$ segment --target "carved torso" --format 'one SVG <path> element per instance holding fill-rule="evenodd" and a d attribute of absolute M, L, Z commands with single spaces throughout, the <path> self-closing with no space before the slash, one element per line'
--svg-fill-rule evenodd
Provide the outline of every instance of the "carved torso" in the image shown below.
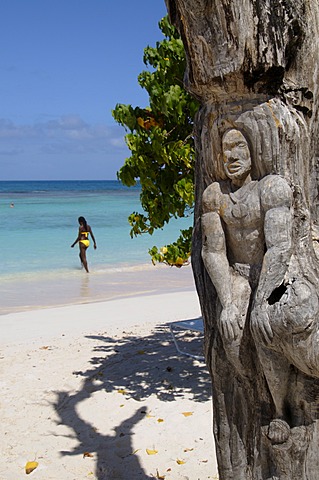
<path fill-rule="evenodd" d="M 227 257 L 230 264 L 239 263 L 254 265 L 261 265 L 266 248 L 265 234 L 264 229 L 266 212 L 272 209 L 285 206 L 291 207 L 291 191 L 286 181 L 277 175 L 269 175 L 258 181 L 252 181 L 233 192 L 223 193 L 220 184 L 215 182 L 208 186 L 203 195 L 203 212 L 217 212 L 222 221 L 225 234 L 227 253 Z M 281 221 L 280 212 L 276 213 L 279 224 Z M 272 232 L 268 232 L 269 239 L 272 236 Z"/>
<path fill-rule="evenodd" d="M 258 182 L 251 182 L 250 184 L 243 187 L 235 192 L 228 194 L 221 194 L 221 203 L 219 212 L 224 223 L 228 255 L 230 264 L 235 263 L 258 264 L 262 262 L 265 241 L 263 230 L 263 214 L 261 209 Z"/>

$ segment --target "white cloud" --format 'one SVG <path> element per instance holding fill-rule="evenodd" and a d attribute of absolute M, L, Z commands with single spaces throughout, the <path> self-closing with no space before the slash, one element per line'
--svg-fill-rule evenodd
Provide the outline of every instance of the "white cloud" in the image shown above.
<path fill-rule="evenodd" d="M 4 155 L 15 152 L 20 153 L 22 148 L 32 145 L 35 151 L 53 154 L 72 153 L 103 152 L 108 151 L 108 149 L 125 149 L 124 129 L 116 125 L 112 126 L 97 124 L 99 125 L 90 125 L 76 115 L 69 115 L 67 116 L 62 116 L 54 120 L 49 120 L 45 122 L 40 122 L 33 125 L 22 125 L 14 124 L 11 120 L 0 119 L 0 135 L 3 145 L 0 154 Z"/>
<path fill-rule="evenodd" d="M 31 125 L 21 125 L 5 119 L 0 119 L 0 160 L 1 170 L 0 175 L 1 179 L 58 179 L 79 178 L 86 179 L 107 178 L 111 179 L 116 178 L 116 173 L 123 164 L 125 159 L 128 155 L 128 150 L 124 140 L 125 130 L 117 125 L 90 125 L 77 115 L 65 115 L 57 118 L 35 123 Z"/>

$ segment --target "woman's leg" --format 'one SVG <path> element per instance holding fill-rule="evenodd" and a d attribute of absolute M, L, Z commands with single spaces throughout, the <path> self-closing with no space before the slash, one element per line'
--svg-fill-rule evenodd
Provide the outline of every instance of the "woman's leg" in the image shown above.
<path fill-rule="evenodd" d="M 87 247 L 80 242 L 79 241 L 80 253 L 80 258 L 83 265 L 86 271 L 87 272 L 89 273 L 87 261 L 86 254 Z"/>

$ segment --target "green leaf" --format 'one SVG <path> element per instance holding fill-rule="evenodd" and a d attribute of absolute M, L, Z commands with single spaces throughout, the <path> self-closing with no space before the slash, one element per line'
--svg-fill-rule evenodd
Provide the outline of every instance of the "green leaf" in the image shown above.
<path fill-rule="evenodd" d="M 118 177 L 125 186 L 134 186 L 138 180 L 141 187 L 140 198 L 142 213 L 133 212 L 128 219 L 131 229 L 130 233 L 132 237 L 146 233 L 153 234 L 154 230 L 164 227 L 171 219 L 191 215 L 194 204 L 194 160 L 195 154 L 193 138 L 193 119 L 198 107 L 198 102 L 187 93 L 183 86 L 183 78 L 186 64 L 183 44 L 176 29 L 169 22 L 168 17 L 164 17 L 158 24 L 165 38 L 154 47 L 145 47 L 143 59 L 147 69 L 138 75 L 138 81 L 141 87 L 146 90 L 149 96 L 149 106 L 143 108 L 117 104 L 112 113 L 115 121 L 126 129 L 125 141 L 131 153 L 118 173 Z M 149 252 L 153 262 L 163 262 L 169 265 L 181 266 L 188 262 L 191 250 L 191 242 L 192 228 L 182 232 L 176 242 L 161 248 L 154 246 Z"/>

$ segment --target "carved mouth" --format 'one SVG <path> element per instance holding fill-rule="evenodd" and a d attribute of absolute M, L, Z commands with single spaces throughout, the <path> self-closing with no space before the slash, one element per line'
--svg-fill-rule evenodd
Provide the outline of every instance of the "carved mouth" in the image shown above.
<path fill-rule="evenodd" d="M 242 167 L 242 166 L 240 162 L 234 162 L 236 163 L 232 163 L 228 165 L 228 169 L 230 173 L 237 173 Z"/>

